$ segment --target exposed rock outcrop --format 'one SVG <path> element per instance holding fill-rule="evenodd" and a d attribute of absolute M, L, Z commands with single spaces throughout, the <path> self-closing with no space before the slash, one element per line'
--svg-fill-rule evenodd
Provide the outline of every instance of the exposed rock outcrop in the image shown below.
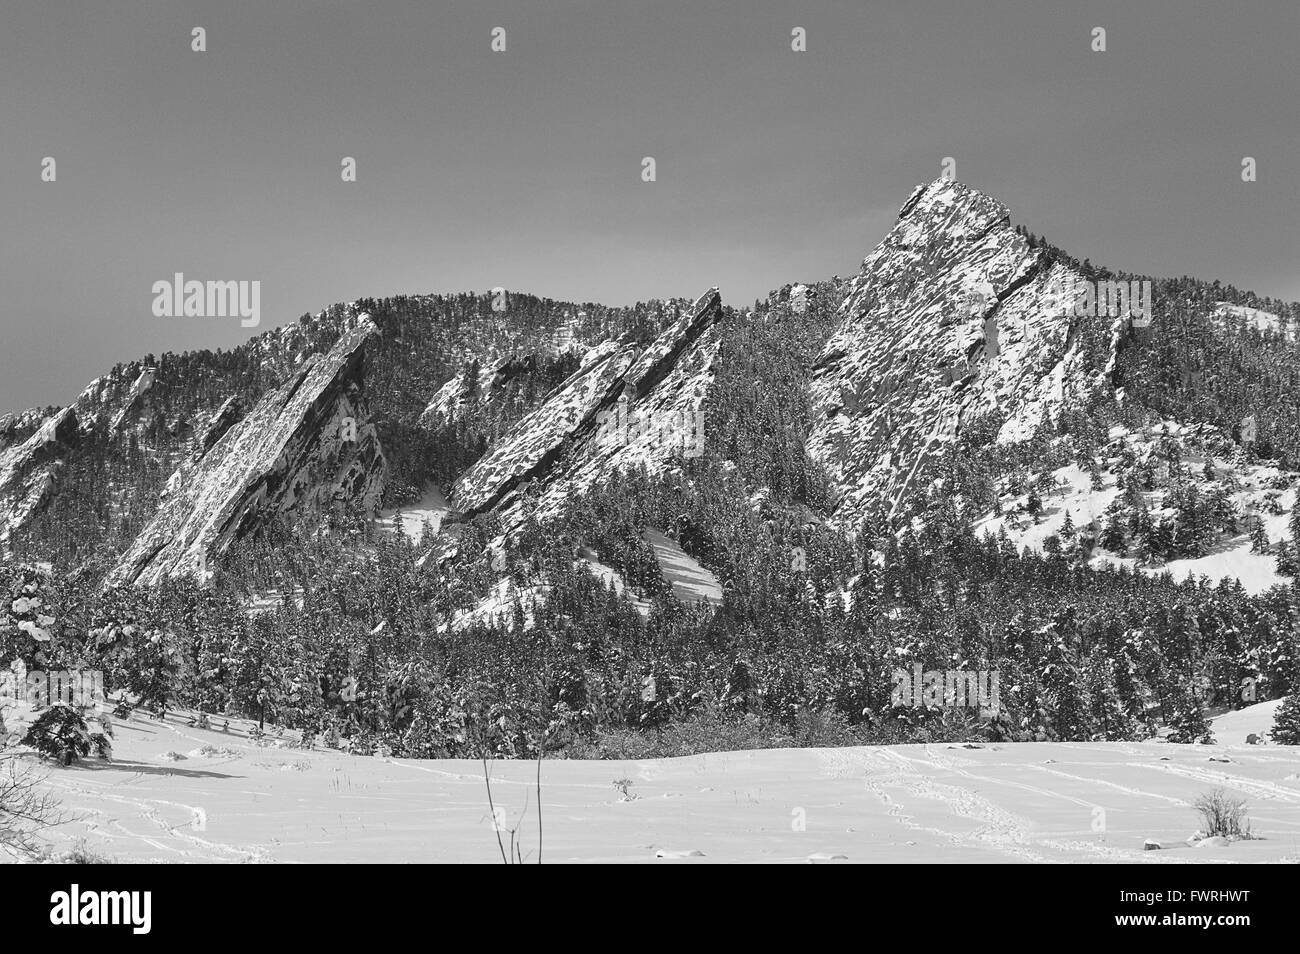
<path fill-rule="evenodd" d="M 20 444 L 0 453 L 0 550 L 8 542 L 13 531 L 20 528 L 45 506 L 57 485 L 57 477 L 65 458 L 79 443 L 78 419 L 74 409 L 69 406 L 48 417 L 33 434 Z"/>
<path fill-rule="evenodd" d="M 825 465 L 840 488 L 839 515 L 851 521 L 876 499 L 892 510 L 928 485 L 932 465 L 973 419 L 992 421 L 999 441 L 1020 441 L 1104 384 L 1104 369 L 1089 367 L 1071 319 L 1054 292 L 1083 278 L 1030 245 L 1011 225 L 1008 210 L 993 199 L 956 182 L 943 179 L 917 189 L 901 210 L 898 223 L 864 262 L 860 272 L 849 284 L 840 310 L 841 323 L 814 367 L 812 391 L 816 420 L 809 441 L 810 454 Z"/>
<path fill-rule="evenodd" d="M 378 331 L 364 315 L 357 326 L 342 336 L 328 354 L 308 360 L 287 382 L 261 400 L 243 420 L 230 426 L 197 461 L 179 474 L 160 508 L 108 577 L 107 584 L 154 585 L 171 576 L 206 577 L 210 561 L 266 515 L 321 508 L 338 501 L 353 502 L 372 510 L 379 502 L 386 475 L 386 461 L 369 414 L 364 391 L 365 346 Z"/>
<path fill-rule="evenodd" d="M 21 412 L 0 415 L 0 453 L 15 446 L 28 438 L 54 413 L 54 409 L 43 409 L 34 408 Z"/>
<path fill-rule="evenodd" d="M 226 399 L 222 404 L 211 416 L 199 440 L 196 455 L 201 458 L 243 417 L 243 404 L 236 395 Z"/>
<path fill-rule="evenodd" d="M 421 423 L 426 426 L 444 423 L 457 417 L 467 408 L 481 402 L 493 400 L 514 380 L 536 373 L 538 366 L 537 354 L 509 355 L 480 369 L 476 375 L 471 367 L 459 372 L 443 384 L 421 414 Z"/>
<path fill-rule="evenodd" d="M 138 415 L 148 400 L 147 396 L 152 388 L 158 371 L 152 367 L 145 367 L 141 371 L 126 396 L 121 406 L 113 418 L 109 426 L 110 434 L 116 434 L 121 430 L 129 415 Z"/>
<path fill-rule="evenodd" d="M 643 349 L 627 342 L 607 341 L 588 351 L 579 369 L 455 482 L 450 501 L 468 516 L 495 509 L 509 525 L 517 514 L 517 489 L 531 482 L 535 483 L 542 515 L 554 512 L 569 496 L 580 493 L 614 470 L 643 462 L 653 469 L 667 465 L 673 458 L 690 455 L 705 437 L 701 409 L 718 350 L 713 329 L 722 316 L 721 298 L 716 288 L 701 297 L 651 344 Z"/>

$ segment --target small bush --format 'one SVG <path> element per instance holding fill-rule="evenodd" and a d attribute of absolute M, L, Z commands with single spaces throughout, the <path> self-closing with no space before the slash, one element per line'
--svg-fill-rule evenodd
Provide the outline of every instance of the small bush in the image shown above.
<path fill-rule="evenodd" d="M 835 709 L 818 710 L 810 708 L 803 708 L 795 715 L 793 736 L 795 745 L 802 747 L 832 747 L 859 744 L 859 740 L 848 720 L 842 713 Z"/>
<path fill-rule="evenodd" d="M 629 802 L 635 800 L 640 797 L 631 791 L 634 781 L 628 778 L 614 780 L 613 785 L 620 793 L 620 801 L 625 802 Z"/>
<path fill-rule="evenodd" d="M 84 838 L 76 841 L 70 849 L 62 852 L 56 852 L 46 846 L 38 856 L 39 863 L 50 864 L 73 864 L 77 865 L 94 864 L 112 864 L 116 862 L 110 857 L 99 853 L 88 847 Z"/>
<path fill-rule="evenodd" d="M 738 717 L 707 711 L 684 720 L 671 722 L 654 732 L 629 728 L 597 729 L 594 740 L 573 745 L 564 754 L 570 757 L 627 760 L 682 757 L 710 752 L 789 747 L 796 743 L 780 725 L 765 721 L 753 713 Z"/>
<path fill-rule="evenodd" d="M 1251 836 L 1249 823 L 1246 819 L 1247 811 L 1244 800 L 1227 794 L 1222 788 L 1200 796 L 1193 802 L 1193 807 L 1202 817 L 1204 831 L 1207 837 L 1221 836 L 1232 839 L 1249 839 Z"/>
<path fill-rule="evenodd" d="M 22 768 L 12 757 L 0 757 L 0 852 L 22 859 L 39 857 L 44 848 L 37 835 L 40 831 L 62 823 L 68 819 L 59 811 L 58 804 L 45 788 L 39 775 Z"/>

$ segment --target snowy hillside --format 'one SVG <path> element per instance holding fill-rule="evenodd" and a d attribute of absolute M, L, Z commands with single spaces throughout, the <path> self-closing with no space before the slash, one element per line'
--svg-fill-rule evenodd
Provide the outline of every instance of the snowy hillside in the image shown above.
<path fill-rule="evenodd" d="M 1060 549 L 1087 559 L 1093 565 L 1120 564 L 1149 573 L 1170 573 L 1178 580 L 1204 576 L 1216 583 L 1225 577 L 1239 581 L 1249 594 L 1290 583 L 1278 570 L 1278 553 L 1285 551 L 1300 475 L 1265 461 L 1252 461 L 1214 428 L 1165 421 L 1136 430 L 1119 425 L 1110 428 L 1108 442 L 1090 472 L 1074 463 L 1048 471 L 1026 473 L 1019 485 L 1000 496 L 997 512 L 976 523 L 977 533 L 1006 534 L 1018 549 Z"/>

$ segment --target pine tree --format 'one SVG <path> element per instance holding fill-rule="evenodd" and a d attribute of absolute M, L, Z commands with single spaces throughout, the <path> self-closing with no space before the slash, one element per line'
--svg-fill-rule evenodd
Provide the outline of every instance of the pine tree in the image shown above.
<path fill-rule="evenodd" d="M 1099 543 L 1105 549 L 1122 556 L 1126 553 L 1127 547 L 1125 521 L 1117 514 L 1108 519 L 1102 531 Z"/>
<path fill-rule="evenodd" d="M 44 710 L 32 724 L 22 739 L 22 743 L 36 749 L 41 755 L 55 760 L 66 766 L 86 757 L 94 750 L 101 758 L 108 759 L 112 753 L 110 743 L 102 733 L 92 733 L 80 713 L 74 707 L 64 704 L 56 704 Z"/>
<path fill-rule="evenodd" d="M 1069 619 L 1061 619 L 1052 628 L 1057 632 L 1048 649 L 1045 665 L 1041 673 L 1042 684 L 1047 694 L 1047 706 L 1049 718 L 1057 740 L 1081 740 L 1087 737 L 1087 717 L 1083 699 L 1082 681 L 1072 651 L 1065 645 L 1065 636 L 1056 634 L 1069 633 L 1070 627 Z"/>
<path fill-rule="evenodd" d="M 1270 736 L 1275 743 L 1287 745 L 1300 745 L 1300 691 L 1296 691 L 1286 698 L 1278 709 Z"/>
<path fill-rule="evenodd" d="M 1136 737 L 1136 724 L 1126 710 L 1115 681 L 1115 665 L 1099 644 L 1089 656 L 1085 672 L 1085 687 L 1087 694 L 1091 719 L 1094 729 L 1093 736 L 1108 741 L 1129 741 Z"/>
<path fill-rule="evenodd" d="M 1168 737 L 1168 741 L 1176 743 L 1188 743 L 1199 742 L 1211 745 L 1214 741 L 1210 726 L 1200 701 L 1193 692 L 1185 692 L 1175 705 L 1174 713 L 1168 722 L 1172 730 Z"/>
<path fill-rule="evenodd" d="M 1091 490 L 1098 491 L 1104 489 L 1104 478 L 1100 467 L 1095 459 L 1090 458 L 1088 470 Z"/>
<path fill-rule="evenodd" d="M 1277 573 L 1282 576 L 1297 577 L 1297 563 L 1294 549 L 1289 540 L 1282 540 L 1277 545 L 1275 557 L 1275 562 Z"/>
<path fill-rule="evenodd" d="M 1026 511 L 1032 517 L 1035 524 L 1038 523 L 1044 510 L 1042 501 L 1036 489 L 1031 487 L 1028 493 L 1027 500 L 1025 506 Z"/>
<path fill-rule="evenodd" d="M 1259 553 L 1268 553 L 1269 543 L 1263 519 L 1257 515 L 1251 518 L 1251 524 L 1250 535 L 1252 552 Z"/>

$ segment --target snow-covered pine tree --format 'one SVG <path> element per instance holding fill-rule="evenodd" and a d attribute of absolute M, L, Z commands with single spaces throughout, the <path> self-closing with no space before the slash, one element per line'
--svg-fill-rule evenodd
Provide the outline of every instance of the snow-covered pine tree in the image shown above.
<path fill-rule="evenodd" d="M 31 746 L 44 757 L 57 761 L 66 766 L 86 757 L 93 751 L 100 757 L 106 759 L 111 756 L 111 746 L 107 738 L 101 733 L 92 733 L 80 713 L 74 707 L 64 704 L 55 704 L 44 710 L 31 725 L 22 739 L 22 744 Z"/>
<path fill-rule="evenodd" d="M 1198 743 L 1212 744 L 1214 740 L 1210 725 L 1206 718 L 1200 701 L 1192 691 L 1187 691 L 1175 702 L 1174 711 L 1169 723 L 1172 730 L 1168 737 L 1168 741 L 1178 743 Z"/>
<path fill-rule="evenodd" d="M 1049 712 L 1051 726 L 1057 740 L 1082 740 L 1087 738 L 1089 721 L 1083 697 L 1083 686 L 1074 653 L 1066 642 L 1073 637 L 1074 623 L 1071 614 L 1063 613 L 1051 626 L 1045 664 L 1041 672 L 1041 680 L 1047 695 L 1046 706 Z"/>
<path fill-rule="evenodd" d="M 1125 709 L 1114 681 L 1114 662 L 1106 652 L 1104 646 L 1098 644 L 1089 655 L 1085 666 L 1084 681 L 1094 738 L 1109 741 L 1128 741 L 1134 739 L 1136 732 L 1136 724 Z"/>
<path fill-rule="evenodd" d="M 1273 727 L 1270 733 L 1271 739 L 1278 744 L 1291 745 L 1300 745 L 1300 691 L 1295 691 L 1284 700 L 1276 713 Z"/>
<path fill-rule="evenodd" d="M 1267 553 L 1269 544 L 1263 520 L 1260 516 L 1255 515 L 1250 518 L 1250 536 L 1252 552 L 1259 553 Z"/>

